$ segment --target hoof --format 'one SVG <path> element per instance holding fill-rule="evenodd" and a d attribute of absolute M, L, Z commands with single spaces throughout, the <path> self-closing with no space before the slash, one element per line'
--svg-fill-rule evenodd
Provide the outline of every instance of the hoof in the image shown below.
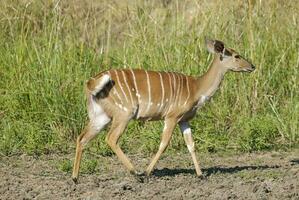
<path fill-rule="evenodd" d="M 201 175 L 197 175 L 200 181 L 201 180 L 207 180 L 207 176 L 202 174 Z"/>
<path fill-rule="evenodd" d="M 141 172 L 135 174 L 135 178 L 139 183 L 143 183 L 147 182 L 148 178 L 146 175 L 147 174 L 143 172 L 139 173 Z"/>
<path fill-rule="evenodd" d="M 146 175 L 144 176 L 150 177 L 152 174 L 152 172 L 147 171 L 143 173 Z"/>
<path fill-rule="evenodd" d="M 72 177 L 73 182 L 76 184 L 78 183 L 78 178 L 76 177 Z"/>
<path fill-rule="evenodd" d="M 136 176 L 142 177 L 146 176 L 146 173 L 144 172 L 139 172 L 135 174 L 137 175 Z"/>
<path fill-rule="evenodd" d="M 139 173 L 137 171 L 133 170 L 128 172 L 130 173 L 130 174 L 134 176 L 135 176 Z"/>

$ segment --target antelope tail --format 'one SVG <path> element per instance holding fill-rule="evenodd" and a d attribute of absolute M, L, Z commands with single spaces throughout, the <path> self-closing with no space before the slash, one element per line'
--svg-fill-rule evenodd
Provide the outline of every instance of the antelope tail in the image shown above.
<path fill-rule="evenodd" d="M 109 75 L 105 74 L 104 75 L 96 79 L 94 78 L 92 78 L 88 80 L 86 86 L 87 84 L 87 88 L 90 93 L 94 96 L 95 96 L 104 89 L 107 84 L 111 81 L 111 77 Z"/>

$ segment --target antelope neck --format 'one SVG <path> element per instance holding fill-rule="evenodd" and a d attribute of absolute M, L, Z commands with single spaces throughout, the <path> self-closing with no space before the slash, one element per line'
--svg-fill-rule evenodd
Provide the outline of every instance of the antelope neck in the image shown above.
<path fill-rule="evenodd" d="M 207 72 L 201 76 L 197 79 L 197 95 L 198 99 L 202 97 L 206 97 L 208 98 L 212 96 L 216 92 L 220 85 L 222 80 L 223 80 L 224 75 L 227 71 L 227 69 L 220 65 L 220 56 L 216 54 Z"/>

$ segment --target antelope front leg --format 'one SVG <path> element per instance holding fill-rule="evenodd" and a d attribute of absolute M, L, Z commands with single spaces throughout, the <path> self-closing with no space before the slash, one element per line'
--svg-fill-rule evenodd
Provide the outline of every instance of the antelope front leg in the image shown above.
<path fill-rule="evenodd" d="M 146 174 L 148 177 L 151 173 L 153 169 L 161 155 L 165 150 L 167 147 L 171 138 L 171 136 L 176 124 L 176 120 L 170 119 L 166 119 L 168 120 L 165 120 L 164 130 L 163 131 L 161 141 L 158 152 L 156 154 L 153 158 L 151 162 L 147 168 L 146 170 Z"/>
<path fill-rule="evenodd" d="M 191 129 L 188 123 L 189 122 L 183 122 L 179 123 L 180 128 L 182 133 L 184 137 L 185 142 L 190 153 L 192 158 L 193 162 L 194 163 L 197 176 L 202 176 L 202 172 L 199 166 L 199 164 L 197 160 L 195 152 L 194 143 L 191 132 Z"/>

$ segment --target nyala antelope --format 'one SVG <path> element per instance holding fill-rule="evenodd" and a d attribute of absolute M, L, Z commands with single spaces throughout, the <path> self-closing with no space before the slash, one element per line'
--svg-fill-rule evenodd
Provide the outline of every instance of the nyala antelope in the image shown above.
<path fill-rule="evenodd" d="M 178 124 L 183 135 L 185 142 L 190 153 L 194 164 L 197 176 L 201 176 L 202 172 L 195 154 L 194 143 L 190 127 L 188 122 L 195 116 L 196 112 L 205 102 L 211 98 L 218 89 L 223 78 L 226 72 L 230 71 L 239 72 L 252 72 L 255 68 L 251 63 L 238 54 L 235 50 L 225 47 L 224 43 L 218 40 L 212 40 L 206 39 L 206 46 L 209 52 L 215 55 L 207 72 L 199 77 L 195 77 L 173 72 L 162 72 L 150 71 L 139 69 L 125 69 L 119 70 L 113 69 L 104 71 L 87 81 L 86 87 L 87 105 L 89 120 L 88 124 L 77 139 L 76 152 L 72 177 L 75 182 L 77 181 L 82 153 L 84 146 L 100 132 L 107 124 L 111 122 L 110 131 L 106 137 L 106 141 L 116 155 L 129 171 L 131 173 L 137 175 L 137 171 L 131 162 L 123 152 L 118 144 L 119 139 L 131 119 L 144 120 L 164 120 L 164 128 L 161 137 L 161 142 L 157 152 L 151 161 L 145 172 L 146 175 L 150 175 L 159 158 L 169 144 L 175 126 Z"/>

